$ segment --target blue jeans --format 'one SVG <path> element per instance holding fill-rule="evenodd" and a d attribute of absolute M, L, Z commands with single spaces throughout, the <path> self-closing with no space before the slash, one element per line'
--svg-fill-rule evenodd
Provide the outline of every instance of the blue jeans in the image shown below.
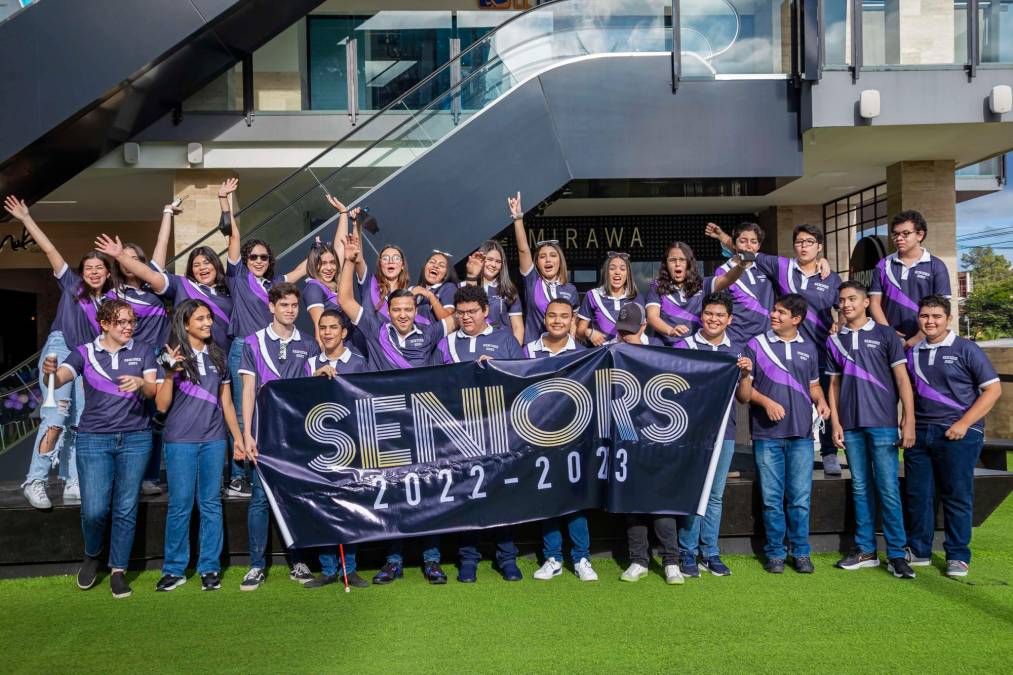
<path fill-rule="evenodd" d="M 166 443 L 165 448 L 167 478 L 169 497 L 165 532 L 163 574 L 183 576 L 190 559 L 189 524 L 195 498 L 200 512 L 200 544 L 197 571 L 201 575 L 220 571 L 220 557 L 223 544 L 223 521 L 220 489 L 227 442 L 223 440 L 195 443 Z"/>
<path fill-rule="evenodd" d="M 439 536 L 434 535 L 430 535 L 421 538 L 421 545 L 423 549 L 422 557 L 424 563 L 439 563 L 441 559 L 439 547 Z M 388 544 L 386 559 L 386 563 L 403 564 L 403 550 L 404 540 L 391 540 Z"/>
<path fill-rule="evenodd" d="M 516 561 L 518 550 L 513 541 L 512 534 L 512 528 L 506 527 L 495 528 L 492 532 L 496 547 L 496 563 L 500 568 L 507 563 L 512 563 Z M 461 563 L 477 564 L 481 559 L 478 543 L 482 530 L 472 530 L 459 534 L 459 557 Z"/>
<path fill-rule="evenodd" d="M 319 559 L 322 574 L 329 576 L 341 575 L 341 570 L 339 553 L 336 548 L 329 548 L 322 551 L 319 555 Z M 353 544 L 344 546 L 345 572 L 349 575 L 353 574 L 356 570 L 356 556 L 357 546 Z"/>
<path fill-rule="evenodd" d="M 545 559 L 552 558 L 559 562 L 563 562 L 561 524 L 565 521 L 571 543 L 571 559 L 575 564 L 582 558 L 589 558 L 590 536 L 586 517 L 582 512 L 578 512 L 557 518 L 549 519 L 542 521 L 543 544 L 543 554 Z"/>
<path fill-rule="evenodd" d="M 101 554 L 107 524 L 111 521 L 109 566 L 114 569 L 125 569 L 128 563 L 135 532 L 138 499 L 143 473 L 151 451 L 151 432 L 147 430 L 127 433 L 79 433 L 77 439 L 77 463 L 81 493 L 81 520 L 86 556 L 97 558 Z"/>
<path fill-rule="evenodd" d="M 879 498 L 888 558 L 903 557 L 906 540 L 899 483 L 899 462 L 897 445 L 898 432 L 896 427 L 868 427 L 844 432 L 845 450 L 851 472 L 856 524 L 855 546 L 862 553 L 875 553 L 877 549 L 875 529 L 877 493 Z"/>
<path fill-rule="evenodd" d="M 944 435 L 947 427 L 940 425 L 917 426 L 915 447 L 905 450 L 904 457 L 907 504 L 908 543 L 918 557 L 930 557 L 935 523 L 935 497 L 937 492 L 942 503 L 945 536 L 944 545 L 947 560 L 970 562 L 971 556 L 969 545 L 972 533 L 974 468 L 983 445 L 983 434 L 970 428 L 965 437 L 957 441 L 947 440 Z"/>
<path fill-rule="evenodd" d="M 268 536 L 270 511 L 267 497 L 258 471 L 253 471 L 251 484 L 252 490 L 248 508 L 247 522 L 250 562 L 250 567 L 262 569 L 266 567 L 266 551 Z"/>
<path fill-rule="evenodd" d="M 763 506 L 763 518 L 766 537 L 765 553 L 768 559 L 785 559 L 787 555 L 785 544 L 785 535 L 795 558 L 809 556 L 810 548 L 808 540 L 810 503 L 814 446 L 813 440 L 805 438 L 789 438 L 785 439 L 754 439 L 753 443 L 755 463 L 760 484 Z"/>
<path fill-rule="evenodd" d="M 243 349 L 243 339 L 235 338 L 231 344 L 228 356 L 228 365 L 231 377 L 231 392 L 240 430 L 243 431 L 243 417 L 242 404 L 243 382 L 242 376 L 238 372 L 240 366 Z M 230 453 L 229 457 L 230 471 L 230 479 L 249 478 L 256 472 L 236 461 Z"/>
<path fill-rule="evenodd" d="M 46 481 L 52 467 L 57 464 L 60 468 L 59 474 L 70 482 L 78 482 L 78 471 L 75 459 L 75 448 L 76 432 L 74 428 L 78 424 L 84 405 L 83 379 L 78 377 L 58 388 L 54 393 L 57 407 L 40 407 L 40 422 L 34 443 L 31 461 L 24 485 L 36 480 Z M 49 335 L 40 355 L 39 364 L 40 391 L 44 402 L 48 391 L 47 385 L 48 377 L 42 374 L 42 364 L 48 354 L 56 354 L 58 362 L 62 362 L 70 353 L 61 331 L 53 331 Z M 53 427 L 59 427 L 63 429 L 52 451 L 44 455 L 39 455 L 39 446 L 47 430 Z"/>
<path fill-rule="evenodd" d="M 718 540 L 721 521 L 724 488 L 734 452 L 735 444 L 734 440 L 725 440 L 722 444 L 704 517 L 693 514 L 676 517 L 679 526 L 678 535 L 680 551 L 696 556 L 698 552 L 704 558 L 719 555 Z"/>

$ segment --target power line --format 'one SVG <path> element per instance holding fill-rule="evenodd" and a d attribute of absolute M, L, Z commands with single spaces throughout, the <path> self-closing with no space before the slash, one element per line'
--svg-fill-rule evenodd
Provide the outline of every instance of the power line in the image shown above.
<path fill-rule="evenodd" d="M 1013 234 L 1013 227 L 1003 228 L 993 231 L 984 231 L 966 234 L 957 237 L 956 241 L 962 241 L 984 237 L 986 238 L 998 235 Z"/>

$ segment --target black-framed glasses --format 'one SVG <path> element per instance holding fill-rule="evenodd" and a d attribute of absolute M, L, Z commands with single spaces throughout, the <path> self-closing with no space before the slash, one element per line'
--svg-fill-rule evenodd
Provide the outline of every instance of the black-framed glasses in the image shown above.
<path fill-rule="evenodd" d="M 555 239 L 550 239 L 548 240 L 542 240 L 535 243 L 536 248 L 546 245 L 552 245 L 559 246 L 559 240 Z"/>
<path fill-rule="evenodd" d="M 267 262 L 271 259 L 269 254 L 259 254 L 251 253 L 247 255 L 247 260 L 252 261 L 258 261 Z"/>

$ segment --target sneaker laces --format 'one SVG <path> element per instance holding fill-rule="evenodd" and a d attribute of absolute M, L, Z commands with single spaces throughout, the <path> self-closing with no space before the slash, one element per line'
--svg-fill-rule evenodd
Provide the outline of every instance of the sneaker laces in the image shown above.
<path fill-rule="evenodd" d="M 311 574 L 308 566 L 304 563 L 299 562 L 295 564 L 293 568 L 293 573 L 300 576 L 307 575 Z"/>
<path fill-rule="evenodd" d="M 243 581 L 252 580 L 258 577 L 262 572 L 261 568 L 251 568 L 245 576 Z"/>
<path fill-rule="evenodd" d="M 44 481 L 33 481 L 30 488 L 34 496 L 37 498 L 47 497 Z"/>

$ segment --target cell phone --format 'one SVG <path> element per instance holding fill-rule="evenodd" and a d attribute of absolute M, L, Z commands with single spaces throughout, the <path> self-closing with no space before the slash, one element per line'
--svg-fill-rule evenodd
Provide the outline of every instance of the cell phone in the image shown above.
<path fill-rule="evenodd" d="M 173 200 L 172 205 L 173 209 L 180 209 L 182 202 L 186 199 L 191 195 L 186 194 Z"/>
<path fill-rule="evenodd" d="M 751 252 L 741 252 L 737 254 L 743 262 L 754 262 L 756 259 L 756 254 Z"/>

